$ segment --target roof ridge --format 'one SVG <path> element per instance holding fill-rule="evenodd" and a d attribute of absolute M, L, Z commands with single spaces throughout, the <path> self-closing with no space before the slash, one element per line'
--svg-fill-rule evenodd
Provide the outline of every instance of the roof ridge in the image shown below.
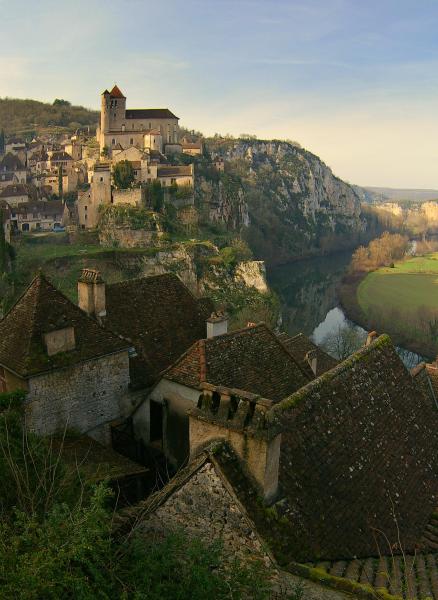
<path fill-rule="evenodd" d="M 206 381 L 207 379 L 206 353 L 206 350 L 205 339 L 202 339 L 198 341 L 199 345 L 200 355 L 200 359 L 199 363 L 200 371 L 199 376 L 200 374 L 200 381 L 201 383 Z"/>
<path fill-rule="evenodd" d="M 256 329 L 262 327 L 269 329 L 267 325 L 263 321 L 254 325 L 243 327 L 239 329 L 234 330 L 209 338 L 204 338 L 206 342 L 210 343 L 215 341 L 219 339 L 222 339 L 226 337 L 230 337 L 242 334 L 248 331 Z"/>
<path fill-rule="evenodd" d="M 373 351 L 377 347 L 384 345 L 388 345 L 395 348 L 388 334 L 383 334 L 368 346 L 364 346 L 331 369 L 323 373 L 289 396 L 285 398 L 273 406 L 269 412 L 274 414 L 280 410 L 295 407 L 301 399 L 310 394 L 313 389 L 319 387 L 323 381 L 330 381 L 334 379 L 339 375 L 344 372 L 353 364 L 359 361 L 359 359 Z"/>
<path fill-rule="evenodd" d="M 281 340 L 279 338 L 269 327 L 266 327 L 267 329 L 278 345 L 280 345 L 284 352 L 286 352 L 288 356 L 290 356 L 295 364 L 299 369 L 306 379 L 306 381 L 309 377 L 302 367 L 287 347 L 285 343 Z"/>

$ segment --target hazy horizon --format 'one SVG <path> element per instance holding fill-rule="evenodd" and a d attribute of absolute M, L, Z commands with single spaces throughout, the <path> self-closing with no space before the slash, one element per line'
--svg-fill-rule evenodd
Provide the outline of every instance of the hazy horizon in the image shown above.
<path fill-rule="evenodd" d="M 364 186 L 438 190 L 437 156 L 438 44 L 438 5 L 431 1 L 383 0 L 364 3 L 354 0 L 275 0 L 267 3 L 256 0 L 170 0 L 164 5 L 138 0 L 127 0 L 123 3 L 81 0 L 65 6 L 51 0 L 13 5 L 0 0 L 3 17 L 0 27 L 3 48 L 0 60 L 0 96 L 28 98 L 52 102 L 56 96 L 98 110 L 100 92 L 117 82 L 126 95 L 128 107 L 167 106 L 181 117 L 181 124 L 207 134 L 254 134 L 261 138 L 291 138 L 319 156 L 331 167 L 336 175 L 352 183 Z"/>

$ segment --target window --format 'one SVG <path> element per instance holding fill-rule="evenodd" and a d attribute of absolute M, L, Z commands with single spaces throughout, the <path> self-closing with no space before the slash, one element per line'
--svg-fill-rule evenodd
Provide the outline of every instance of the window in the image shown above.
<path fill-rule="evenodd" d="M 171 178 L 171 184 L 174 185 L 176 184 L 176 178 Z"/>
<path fill-rule="evenodd" d="M 104 182 L 102 181 L 104 180 L 102 176 L 100 178 L 100 182 Z"/>
<path fill-rule="evenodd" d="M 133 139 L 134 138 L 130 138 L 130 143 L 132 146 L 134 142 Z"/>
<path fill-rule="evenodd" d="M 126 131 L 125 130 L 125 124 L 122 124 L 122 132 Z"/>
<path fill-rule="evenodd" d="M 87 206 L 86 204 L 84 208 L 85 210 L 86 212 L 87 210 Z"/>
<path fill-rule="evenodd" d="M 115 140 L 113 137 L 112 141 L 112 145 L 115 145 Z"/>

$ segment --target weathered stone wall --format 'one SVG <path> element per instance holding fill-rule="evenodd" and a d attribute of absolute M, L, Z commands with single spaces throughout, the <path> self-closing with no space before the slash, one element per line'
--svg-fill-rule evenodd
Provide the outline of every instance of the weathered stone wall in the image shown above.
<path fill-rule="evenodd" d="M 134 189 L 118 190 L 113 190 L 112 194 L 113 198 L 113 204 L 117 205 L 120 204 L 128 204 L 132 206 L 141 206 L 142 200 L 142 188 L 132 188 Z"/>
<path fill-rule="evenodd" d="M 144 517 L 138 526 L 139 533 L 151 539 L 155 535 L 162 536 L 174 531 L 183 531 L 190 537 L 201 540 L 207 544 L 219 539 L 223 545 L 222 555 L 225 567 L 227 561 L 230 565 L 237 558 L 243 561 L 251 561 L 258 560 L 266 569 L 266 574 L 272 583 L 273 592 L 271 598 L 279 598 L 292 597 L 300 582 L 298 577 L 280 570 L 272 560 L 251 522 L 247 517 L 240 504 L 226 486 L 212 464 L 207 462 L 181 487 L 153 512 Z M 324 588 L 307 581 L 304 585 L 304 599 L 309 600 L 346 600 L 347 596 L 342 593 Z"/>
<path fill-rule="evenodd" d="M 129 361 L 127 350 L 119 353 L 92 360 L 31 378 L 29 382 L 29 391 L 26 400 L 26 417 L 28 428 L 40 434 L 52 434 L 65 428 L 74 429 L 81 433 L 85 433 L 114 419 L 121 417 L 129 403 L 127 399 L 129 379 Z"/>
<path fill-rule="evenodd" d="M 191 457 L 195 456 L 198 450 L 204 448 L 212 441 L 222 439 L 227 441 L 242 461 L 245 470 L 249 472 L 258 485 L 265 498 L 270 499 L 276 495 L 278 484 L 278 473 L 281 438 L 280 434 L 271 440 L 257 438 L 247 434 L 243 431 L 230 429 L 222 426 L 218 423 L 213 423 L 190 416 L 189 422 L 190 448 Z"/>

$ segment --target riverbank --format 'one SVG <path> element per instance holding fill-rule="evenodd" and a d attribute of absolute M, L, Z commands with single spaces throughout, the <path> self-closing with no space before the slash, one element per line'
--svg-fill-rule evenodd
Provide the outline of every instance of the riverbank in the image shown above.
<path fill-rule="evenodd" d="M 430 257 L 417 257 L 395 264 L 393 268 L 381 268 L 374 271 L 345 275 L 338 289 L 339 301 L 348 318 L 365 329 L 388 333 L 394 343 L 416 353 L 431 359 L 436 356 L 438 349 L 438 304 L 435 310 L 433 299 L 428 291 L 427 283 L 431 288 L 435 283 L 438 273 L 438 258 L 436 261 L 435 270 L 428 273 L 421 272 L 420 262 L 430 260 Z M 413 264 L 414 271 L 409 271 L 411 260 Z"/>

